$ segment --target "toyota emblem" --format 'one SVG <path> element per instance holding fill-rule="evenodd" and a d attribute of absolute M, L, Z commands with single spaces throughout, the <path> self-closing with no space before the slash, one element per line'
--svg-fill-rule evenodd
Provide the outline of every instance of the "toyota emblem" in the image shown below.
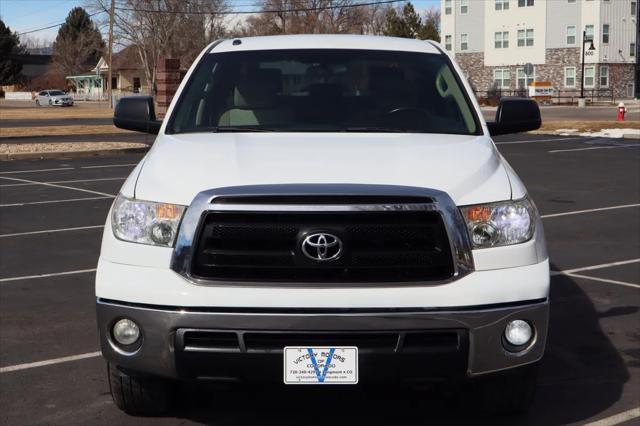
<path fill-rule="evenodd" d="M 306 236 L 302 243 L 301 248 L 304 255 L 309 259 L 320 262 L 335 260 L 342 254 L 343 246 L 341 239 L 333 234 L 325 233 L 313 233 Z"/>

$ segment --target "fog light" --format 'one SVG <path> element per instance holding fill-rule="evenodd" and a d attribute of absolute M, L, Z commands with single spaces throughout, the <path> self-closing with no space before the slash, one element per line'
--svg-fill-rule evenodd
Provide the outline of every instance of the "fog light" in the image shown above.
<path fill-rule="evenodd" d="M 130 345 L 134 343 L 138 340 L 140 336 L 140 332 L 139 328 L 136 323 L 131 320 L 127 319 L 122 319 L 117 321 L 113 327 L 113 337 L 119 344 L 124 345 Z"/>
<path fill-rule="evenodd" d="M 506 341 L 510 344 L 517 347 L 525 345 L 530 342 L 533 334 L 532 328 L 529 323 L 523 320 L 513 320 L 508 323 L 504 333 Z"/>

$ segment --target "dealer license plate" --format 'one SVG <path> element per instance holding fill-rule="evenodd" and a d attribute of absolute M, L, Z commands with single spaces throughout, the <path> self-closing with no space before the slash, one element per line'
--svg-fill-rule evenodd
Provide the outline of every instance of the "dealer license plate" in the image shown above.
<path fill-rule="evenodd" d="M 358 347 L 284 347 L 284 384 L 358 384 Z"/>

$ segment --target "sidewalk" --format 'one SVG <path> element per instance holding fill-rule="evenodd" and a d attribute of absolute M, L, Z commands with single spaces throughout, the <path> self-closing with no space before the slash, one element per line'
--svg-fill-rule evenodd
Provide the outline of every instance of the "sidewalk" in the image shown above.
<path fill-rule="evenodd" d="M 588 106 L 585 108 L 579 108 L 576 106 L 541 106 L 540 109 L 543 122 L 558 121 L 565 121 L 569 120 L 574 121 L 610 121 L 615 122 L 617 115 L 617 103 L 616 105 L 600 106 Z M 640 101 L 624 102 L 627 112 L 625 122 L 640 121 Z M 497 107 L 482 107 L 482 111 L 485 118 L 493 121 Z"/>

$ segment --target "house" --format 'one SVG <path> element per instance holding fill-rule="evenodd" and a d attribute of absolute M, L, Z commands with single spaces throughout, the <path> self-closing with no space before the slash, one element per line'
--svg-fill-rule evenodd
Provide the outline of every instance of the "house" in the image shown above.
<path fill-rule="evenodd" d="M 13 92 L 24 90 L 25 83 L 35 78 L 41 77 L 50 71 L 52 62 L 52 55 L 30 54 L 21 54 L 17 55 L 11 55 L 7 58 L 14 62 L 23 65 L 20 73 L 23 78 L 22 83 L 4 86 L 0 86 L 0 91 Z"/>
<path fill-rule="evenodd" d="M 638 0 L 441 0 L 442 18 L 441 22 L 442 42 L 445 48 L 453 54 L 479 96 L 493 89 L 509 92 L 523 91 L 534 82 L 548 82 L 557 94 L 579 96 L 583 83 L 586 96 L 595 93 L 597 97 L 631 98 L 638 94 Z M 527 63 L 533 64 L 533 72 L 525 73 Z M 582 76 L 582 56 L 586 65 Z"/>
<path fill-rule="evenodd" d="M 114 95 L 119 96 L 136 93 L 151 93 L 151 88 L 145 75 L 144 67 L 134 46 L 128 46 L 122 50 L 113 54 L 112 85 Z M 76 94 L 86 98 L 97 99 L 101 99 L 106 98 L 108 89 L 107 83 L 109 67 L 108 64 L 108 58 L 101 57 L 95 67 L 89 72 L 83 75 L 67 76 L 66 79 L 72 81 L 76 89 Z"/>

